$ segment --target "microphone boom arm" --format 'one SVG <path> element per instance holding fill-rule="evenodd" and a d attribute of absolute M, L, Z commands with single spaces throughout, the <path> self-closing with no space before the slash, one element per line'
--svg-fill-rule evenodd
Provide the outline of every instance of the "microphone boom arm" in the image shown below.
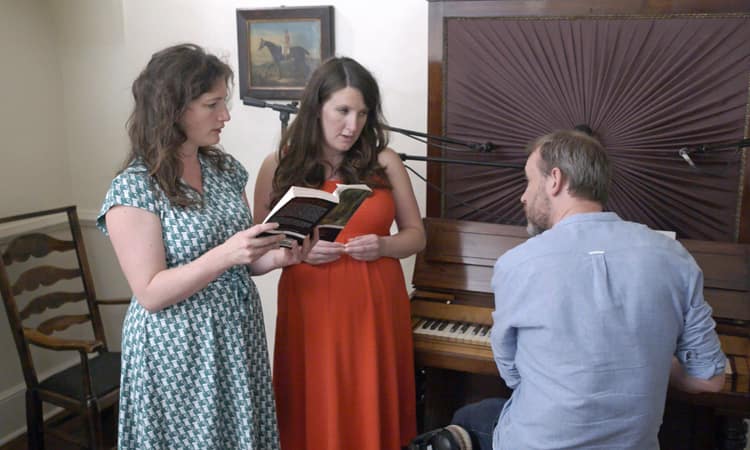
<path fill-rule="evenodd" d="M 441 136 L 437 136 L 405 129 L 389 126 L 384 127 L 391 131 L 399 133 L 409 137 L 418 137 L 425 138 L 439 142 L 463 147 L 480 152 L 489 152 L 497 146 L 490 142 L 483 143 L 469 142 L 465 141 Z"/>
<path fill-rule="evenodd" d="M 524 165 L 512 163 L 490 162 L 463 160 L 458 160 L 435 157 L 409 155 L 402 153 L 398 154 L 402 161 L 410 160 L 442 163 L 485 166 L 520 169 L 524 169 Z"/>
<path fill-rule="evenodd" d="M 696 150 L 705 152 L 715 150 L 725 149 L 732 148 L 741 148 L 750 147 L 750 139 L 744 139 L 734 142 L 725 143 L 707 144 L 699 145 Z"/>

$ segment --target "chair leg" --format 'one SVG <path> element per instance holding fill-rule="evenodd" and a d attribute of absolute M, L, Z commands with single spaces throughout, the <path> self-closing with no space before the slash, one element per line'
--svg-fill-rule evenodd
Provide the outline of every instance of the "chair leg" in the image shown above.
<path fill-rule="evenodd" d="M 31 450 L 44 450 L 44 442 L 43 431 L 44 427 L 42 403 L 37 392 L 28 388 L 26 391 L 26 408 L 27 430 L 28 448 Z"/>
<path fill-rule="evenodd" d="M 98 405 L 93 399 L 88 399 L 86 406 L 85 419 L 89 448 L 98 450 L 104 448 L 101 415 Z"/>

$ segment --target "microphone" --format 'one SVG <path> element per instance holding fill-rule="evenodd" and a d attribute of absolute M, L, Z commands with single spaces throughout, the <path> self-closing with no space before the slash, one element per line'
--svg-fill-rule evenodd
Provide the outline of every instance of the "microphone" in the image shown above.
<path fill-rule="evenodd" d="M 486 143 L 482 143 L 475 146 L 475 149 L 483 153 L 491 152 L 498 147 L 497 145 L 491 142 L 484 142 Z"/>
<path fill-rule="evenodd" d="M 267 102 L 257 99 L 250 97 L 243 97 L 242 100 L 245 105 L 264 108 L 267 107 Z"/>
<path fill-rule="evenodd" d="M 692 160 L 689 154 L 688 147 L 684 147 L 678 150 L 678 155 L 682 157 L 692 168 L 696 168 L 695 164 Z"/>

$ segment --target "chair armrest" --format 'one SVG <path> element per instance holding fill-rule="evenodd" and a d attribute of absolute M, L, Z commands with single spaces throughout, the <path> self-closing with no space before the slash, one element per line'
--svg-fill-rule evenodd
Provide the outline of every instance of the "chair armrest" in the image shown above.
<path fill-rule="evenodd" d="M 100 305 L 115 305 L 128 304 L 132 301 L 131 300 L 130 298 L 119 298 L 115 299 L 98 299 L 94 302 Z"/>
<path fill-rule="evenodd" d="M 24 335 L 31 343 L 41 347 L 53 350 L 73 350 L 82 351 L 88 353 L 92 353 L 100 348 L 103 348 L 103 342 L 96 340 L 81 340 L 65 339 L 46 335 L 36 330 L 28 328 L 24 328 Z"/>

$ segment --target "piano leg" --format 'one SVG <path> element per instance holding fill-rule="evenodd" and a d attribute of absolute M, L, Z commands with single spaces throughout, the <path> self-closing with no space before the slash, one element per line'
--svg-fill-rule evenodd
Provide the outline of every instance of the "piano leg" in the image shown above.
<path fill-rule="evenodd" d="M 734 416 L 724 416 L 720 418 L 717 434 L 717 450 L 745 450 L 747 443 L 747 433 L 748 429 L 747 424 L 743 418 Z"/>
<path fill-rule="evenodd" d="M 659 433 L 660 449 L 665 450 L 745 450 L 747 443 L 747 425 L 743 418 L 737 415 L 722 415 L 722 412 L 711 407 L 692 404 L 677 400 L 668 398 L 665 407 L 662 425 Z"/>
<path fill-rule="evenodd" d="M 492 376 L 432 367 L 417 367 L 415 372 L 418 396 L 417 410 L 418 432 L 421 433 L 449 425 L 455 411 L 462 406 L 490 397 L 499 397 L 508 398 L 512 391 L 506 387 L 499 376 Z"/>
<path fill-rule="evenodd" d="M 464 395 L 463 384 L 461 380 L 463 373 L 444 369 L 425 367 L 418 370 L 423 378 L 423 407 L 421 420 L 418 419 L 423 428 L 418 431 L 421 433 L 448 425 L 455 410 L 462 405 L 461 399 Z"/>
<path fill-rule="evenodd" d="M 417 367 L 415 370 L 416 403 L 417 429 L 419 434 L 426 432 L 424 425 L 426 389 L 426 369 Z"/>

